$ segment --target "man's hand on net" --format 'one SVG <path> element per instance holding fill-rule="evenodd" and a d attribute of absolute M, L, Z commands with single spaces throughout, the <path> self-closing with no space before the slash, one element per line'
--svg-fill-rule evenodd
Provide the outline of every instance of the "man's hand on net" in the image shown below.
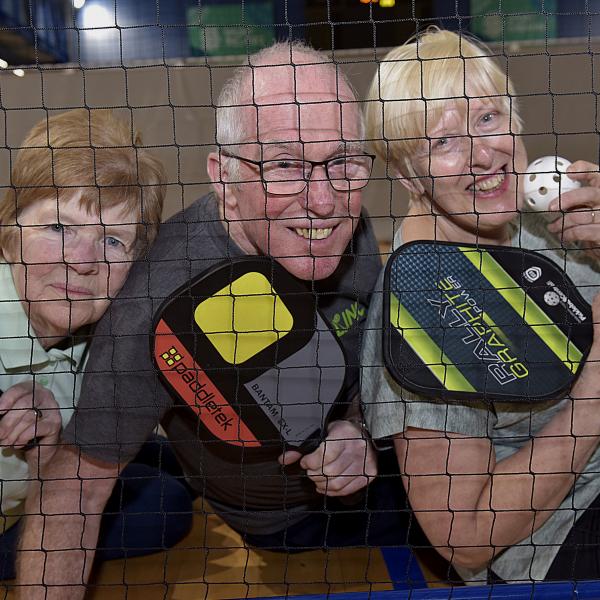
<path fill-rule="evenodd" d="M 364 435 L 361 424 L 344 420 L 333 421 L 329 426 L 327 437 L 314 452 L 303 456 L 295 451 L 287 451 L 279 457 L 279 463 L 289 465 L 300 460 L 300 465 L 315 484 L 318 493 L 330 496 L 347 496 L 367 486 L 377 476 L 377 465 L 376 454 L 368 437 Z"/>

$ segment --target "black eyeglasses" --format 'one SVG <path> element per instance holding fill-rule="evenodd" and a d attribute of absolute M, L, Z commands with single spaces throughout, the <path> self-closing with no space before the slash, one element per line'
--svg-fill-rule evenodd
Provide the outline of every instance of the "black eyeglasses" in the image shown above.
<path fill-rule="evenodd" d="M 305 189 L 311 177 L 314 167 L 320 166 L 324 167 L 327 178 L 334 189 L 341 192 L 347 192 L 360 189 L 367 185 L 370 177 L 375 156 L 368 154 L 361 154 L 340 156 L 322 161 L 313 161 L 297 159 L 283 159 L 256 161 L 222 151 L 222 155 L 239 160 L 257 166 L 260 172 L 262 182 L 267 193 L 275 195 L 291 195 L 300 193 Z"/>

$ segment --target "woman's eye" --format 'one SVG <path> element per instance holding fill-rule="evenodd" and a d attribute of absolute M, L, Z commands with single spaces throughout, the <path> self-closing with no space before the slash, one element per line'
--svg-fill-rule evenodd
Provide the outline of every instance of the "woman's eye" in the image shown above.
<path fill-rule="evenodd" d="M 110 236 L 109 236 L 105 238 L 105 242 L 108 247 L 117 248 L 124 247 L 124 244 L 118 239 L 114 237 Z"/>
<path fill-rule="evenodd" d="M 484 114 L 481 119 L 481 120 L 484 124 L 488 124 L 493 121 L 496 116 L 496 112 L 490 112 L 485 114 Z"/>
<path fill-rule="evenodd" d="M 61 233 L 63 232 L 65 228 L 64 225 L 63 225 L 59 223 L 54 223 L 50 225 L 49 224 L 49 229 L 54 232 Z"/>
<path fill-rule="evenodd" d="M 449 141 L 450 140 L 446 137 L 440 137 L 442 138 L 437 138 L 433 140 L 432 147 L 434 149 L 442 149 L 448 145 Z"/>

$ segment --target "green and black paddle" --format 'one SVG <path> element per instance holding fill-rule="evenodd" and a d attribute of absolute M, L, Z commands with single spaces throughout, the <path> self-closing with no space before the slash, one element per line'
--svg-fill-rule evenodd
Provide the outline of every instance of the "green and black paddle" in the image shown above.
<path fill-rule="evenodd" d="M 468 400 L 534 402 L 558 398 L 569 390 L 581 370 L 592 343 L 593 328 L 591 308 L 565 273 L 551 260 L 539 253 L 511 247 L 418 241 L 403 245 L 391 255 L 385 270 L 383 329 L 385 364 L 394 379 L 407 389 L 425 396 L 450 401 Z"/>

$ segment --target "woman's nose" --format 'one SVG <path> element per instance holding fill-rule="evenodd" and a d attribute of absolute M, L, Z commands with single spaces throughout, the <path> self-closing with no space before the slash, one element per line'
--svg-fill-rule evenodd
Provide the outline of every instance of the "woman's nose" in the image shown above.
<path fill-rule="evenodd" d="M 493 155 L 494 151 L 489 142 L 489 139 L 484 137 L 473 137 L 471 145 L 471 165 L 474 170 L 486 169 L 493 165 Z"/>
<path fill-rule="evenodd" d="M 64 258 L 69 267 L 79 273 L 84 274 L 97 272 L 102 262 L 104 262 L 104 257 L 101 250 L 98 245 L 97 241 L 90 236 L 78 236 L 76 243 L 64 247 Z"/>

